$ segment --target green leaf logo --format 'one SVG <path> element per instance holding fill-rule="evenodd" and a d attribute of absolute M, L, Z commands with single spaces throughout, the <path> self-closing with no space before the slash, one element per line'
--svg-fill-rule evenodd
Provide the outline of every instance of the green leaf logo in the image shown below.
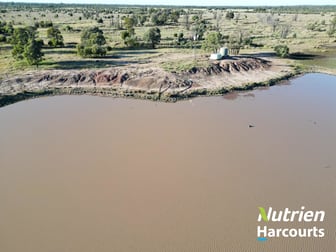
<path fill-rule="evenodd" d="M 269 221 L 267 217 L 265 209 L 262 207 L 258 207 L 259 209 L 260 214 L 262 218 L 265 222 L 268 222 Z"/>

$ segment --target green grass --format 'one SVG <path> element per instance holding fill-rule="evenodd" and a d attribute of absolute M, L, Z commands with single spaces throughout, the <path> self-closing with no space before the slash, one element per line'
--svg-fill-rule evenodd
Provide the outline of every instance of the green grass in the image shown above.
<path fill-rule="evenodd" d="M 65 48 L 44 48 L 44 60 L 39 69 L 66 69 L 97 68 L 121 66 L 131 63 L 137 63 L 161 59 L 159 63 L 165 70 L 179 72 L 187 70 L 193 67 L 203 67 L 208 65 L 208 60 L 195 61 L 186 57 L 181 61 L 172 59 L 163 55 L 174 53 L 193 55 L 191 48 L 184 49 L 180 48 L 166 48 L 174 46 L 174 34 L 182 32 L 185 38 L 190 38 L 193 34 L 192 29 L 187 30 L 184 24 L 184 16 L 180 17 L 179 24 L 173 25 L 159 26 L 162 36 L 160 50 L 125 50 L 123 42 L 120 36 L 122 31 L 111 26 L 108 16 L 119 15 L 120 20 L 124 17 L 127 10 L 114 8 L 98 9 L 96 17 L 103 17 L 104 24 L 99 24 L 93 19 L 87 19 L 83 17 L 82 10 L 94 11 L 94 7 L 86 8 L 82 6 L 74 7 L 51 8 L 45 7 L 41 8 L 22 9 L 18 11 L 9 8 L 7 13 L 0 13 L 1 20 L 14 23 L 15 27 L 31 25 L 38 21 L 51 21 L 61 30 L 66 46 Z M 235 17 L 232 21 L 225 19 L 226 10 L 198 9 L 199 10 L 188 10 L 193 13 L 201 12 L 203 18 L 207 20 L 208 24 L 207 32 L 211 32 L 211 27 L 217 23 L 213 16 L 215 12 L 223 17 L 219 20 L 219 31 L 226 35 L 236 35 L 240 33 L 253 38 L 253 43 L 260 46 L 256 48 L 247 46 L 240 52 L 244 53 L 264 51 L 272 51 L 276 44 L 287 44 L 291 52 L 312 52 L 321 51 L 321 46 L 327 44 L 335 44 L 335 37 L 328 37 L 326 31 L 334 13 L 325 11 L 323 15 L 311 13 L 307 14 L 299 13 L 295 21 L 295 13 L 257 13 L 250 11 L 234 9 Z M 98 59 L 82 59 L 76 53 L 75 44 L 80 42 L 81 31 L 86 28 L 96 26 L 104 31 L 107 43 L 113 50 L 109 52 L 106 58 Z M 34 67 L 27 66 L 25 62 L 14 62 L 7 44 L 0 44 L 0 75 L 20 71 L 34 69 Z M 336 68 L 335 57 L 327 58 L 317 58 L 313 60 L 298 61 L 298 63 L 306 66 L 317 65 L 323 67 Z M 143 27 L 135 27 L 135 32 L 140 42 L 145 32 L 153 26 L 148 20 Z M 38 35 L 47 44 L 48 40 L 46 36 L 47 28 L 38 28 Z M 291 26 L 287 38 L 280 38 L 281 28 L 287 25 Z M 278 19 L 278 25 L 274 33 L 271 26 L 266 22 L 268 18 Z M 314 31 L 306 28 L 312 23 L 317 23 L 318 29 Z M 64 30 L 67 25 L 78 31 L 70 32 Z M 207 55 L 198 49 L 198 54 Z M 189 18 L 191 23 L 193 14 Z M 197 42 L 199 47 L 201 42 Z"/>

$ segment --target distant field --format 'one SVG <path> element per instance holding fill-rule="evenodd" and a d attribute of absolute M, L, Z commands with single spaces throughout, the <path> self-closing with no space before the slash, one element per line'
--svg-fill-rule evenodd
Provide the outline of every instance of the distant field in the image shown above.
<path fill-rule="evenodd" d="M 55 27 L 59 28 L 64 38 L 65 48 L 50 48 L 46 46 L 42 49 L 45 55 L 40 68 L 44 69 L 71 68 L 93 68 L 108 67 L 142 61 L 149 61 L 154 57 L 159 57 L 168 53 L 190 55 L 190 60 L 195 53 L 198 57 L 209 54 L 200 49 L 203 40 L 193 42 L 191 38 L 195 32 L 193 28 L 196 18 L 203 20 L 206 25 L 204 37 L 210 32 L 218 31 L 228 38 L 239 35 L 249 42 L 242 45 L 241 53 L 264 52 L 272 52 L 275 45 L 284 44 L 290 48 L 290 52 L 310 52 L 323 53 L 336 47 L 336 34 L 328 35 L 331 20 L 335 17 L 336 8 L 330 7 L 301 8 L 245 9 L 232 8 L 234 15 L 232 19 L 225 18 L 229 10 L 217 8 L 177 8 L 173 7 L 169 8 L 180 13 L 177 23 L 168 22 L 163 25 L 154 25 L 151 19 L 152 7 L 126 7 L 106 6 L 47 5 L 1 4 L 0 21 L 10 23 L 15 27 L 32 26 L 37 22 L 44 21 L 51 21 Z M 145 32 L 152 27 L 158 27 L 161 31 L 161 42 L 156 50 L 145 50 L 126 48 L 121 37 L 121 32 L 125 30 L 123 19 L 134 15 L 148 17 L 142 25 L 136 25 L 134 28 L 137 39 L 141 44 Z M 76 52 L 76 46 L 80 41 L 81 32 L 86 28 L 96 26 L 104 31 L 107 43 L 111 48 L 106 57 L 98 60 L 94 59 L 81 59 Z M 15 62 L 11 56 L 11 45 L 3 41 L 0 45 L 0 74 L 13 73 L 19 70 L 25 70 L 35 68 L 27 66 L 24 62 Z M 168 69 L 175 69 L 174 64 L 181 64 L 171 59 L 167 62 L 162 56 L 162 66 Z M 46 33 L 47 28 L 38 28 L 38 35 L 47 46 L 48 41 Z M 176 45 L 176 34 L 183 33 L 185 40 L 185 45 Z"/>

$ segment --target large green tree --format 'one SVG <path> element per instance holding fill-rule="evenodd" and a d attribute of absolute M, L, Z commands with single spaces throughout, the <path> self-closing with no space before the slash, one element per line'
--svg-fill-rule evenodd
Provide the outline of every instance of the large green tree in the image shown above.
<path fill-rule="evenodd" d="M 25 47 L 23 53 L 24 57 L 28 63 L 29 64 L 38 66 L 39 64 L 42 60 L 43 54 L 41 51 L 43 43 L 43 41 L 41 40 L 29 39 L 28 42 Z"/>
<path fill-rule="evenodd" d="M 25 46 L 27 45 L 29 40 L 34 39 L 35 39 L 36 35 L 36 29 L 33 27 L 18 27 L 20 28 L 15 28 L 12 37 L 11 42 L 13 46 L 12 53 L 13 57 L 18 60 L 22 60 L 24 57 L 23 53 L 24 53 Z"/>
<path fill-rule="evenodd" d="M 60 46 L 60 47 L 64 46 L 64 40 L 62 35 L 59 29 L 54 27 L 50 27 L 47 31 L 47 37 L 49 38 L 48 45 L 55 47 Z"/>
<path fill-rule="evenodd" d="M 160 29 L 156 27 L 154 28 L 150 28 L 144 35 L 144 41 L 145 41 L 150 44 L 153 49 L 154 49 L 156 45 L 160 43 L 161 37 Z"/>
<path fill-rule="evenodd" d="M 42 50 L 43 41 L 39 39 L 36 39 L 36 29 L 33 27 L 26 27 L 24 28 L 15 28 L 13 34 L 11 42 L 13 45 L 12 54 L 15 59 L 20 60 L 25 59 L 28 64 L 37 66 L 42 60 L 43 55 Z"/>
<path fill-rule="evenodd" d="M 137 45 L 137 39 L 135 35 L 134 25 L 136 25 L 137 21 L 134 15 L 133 17 L 128 17 L 124 18 L 124 25 L 127 30 L 122 32 L 121 34 L 121 38 L 123 39 L 125 45 L 129 47 L 133 47 Z"/>
<path fill-rule="evenodd" d="M 80 56 L 85 57 L 90 57 L 105 56 L 106 54 L 106 48 L 103 46 L 107 43 L 106 42 L 102 29 L 101 31 L 98 27 L 92 27 L 94 28 L 89 28 L 84 30 L 81 36 L 81 42 L 77 47 L 77 51 Z"/>
<path fill-rule="evenodd" d="M 202 49 L 206 51 L 212 52 L 216 52 L 222 45 L 223 41 L 223 37 L 221 33 L 219 32 L 211 32 L 213 33 L 209 33 L 205 39 L 202 44 Z"/>

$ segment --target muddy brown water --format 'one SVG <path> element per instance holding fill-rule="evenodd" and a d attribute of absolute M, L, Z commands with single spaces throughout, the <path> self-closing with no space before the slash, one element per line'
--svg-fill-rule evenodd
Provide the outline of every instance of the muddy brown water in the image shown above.
<path fill-rule="evenodd" d="M 266 90 L 257 90 L 232 96 L 227 99 L 220 97 L 199 98 L 174 104 L 158 103 L 148 101 L 81 96 L 46 97 L 17 103 L 0 109 L 0 252 L 87 252 L 91 251 L 108 252 L 141 252 L 274 251 L 336 252 L 336 77 L 319 74 L 309 74 L 291 81 L 289 85 L 274 86 Z M 287 207 L 297 211 L 303 205 L 308 210 L 323 210 L 327 213 L 323 223 L 307 223 L 308 228 L 315 226 L 326 229 L 325 238 L 271 238 L 265 242 L 257 242 L 258 206 L 282 209 Z M 302 223 L 281 223 L 285 227 L 302 227 Z"/>

